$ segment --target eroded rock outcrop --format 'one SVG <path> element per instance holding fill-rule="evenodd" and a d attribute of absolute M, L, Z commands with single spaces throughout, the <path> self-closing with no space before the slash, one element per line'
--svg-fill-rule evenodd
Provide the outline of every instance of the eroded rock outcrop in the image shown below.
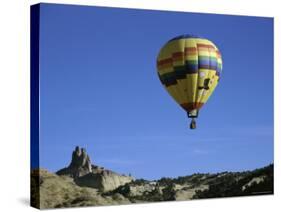
<path fill-rule="evenodd" d="M 102 167 L 95 165 L 91 164 L 91 160 L 89 156 L 84 148 L 76 147 L 72 154 L 72 158 L 71 162 L 69 166 L 58 171 L 55 174 L 68 176 L 74 179 L 75 183 L 80 186 L 93 188 L 98 189 L 102 191 L 107 191 L 116 189 L 118 187 L 134 180 L 132 177 L 124 175 L 119 174 L 110 170 L 107 170 Z"/>
<path fill-rule="evenodd" d="M 72 154 L 72 158 L 71 162 L 69 166 L 58 171 L 57 172 L 58 175 L 66 175 L 75 178 L 80 177 L 92 172 L 92 166 L 90 158 L 85 149 L 77 146 L 73 152 Z"/>
<path fill-rule="evenodd" d="M 96 172 L 96 173 L 93 172 L 78 178 L 75 181 L 77 185 L 82 186 L 96 188 L 102 191 L 108 191 L 113 190 L 118 187 L 132 181 L 133 179 L 132 177 L 118 174 L 112 171 L 108 170 L 101 170 L 100 172 Z"/>

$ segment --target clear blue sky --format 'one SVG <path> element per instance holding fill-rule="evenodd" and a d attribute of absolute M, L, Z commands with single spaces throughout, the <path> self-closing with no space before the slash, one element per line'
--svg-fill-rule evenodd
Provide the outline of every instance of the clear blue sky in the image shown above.
<path fill-rule="evenodd" d="M 201 172 L 235 171 L 258 168 L 273 162 L 273 19 L 269 18 L 234 16 L 139 10 L 41 4 L 40 42 L 40 166 L 51 171 L 55 171 L 69 164 L 72 151 L 76 145 L 86 148 L 91 157 L 93 163 L 124 174 L 130 173 L 137 178 L 155 179 L 162 177 L 176 177 Z M 196 34 L 212 40 L 220 49 L 223 59 L 223 72 L 220 83 L 206 105 L 202 109 L 197 123 L 198 127 L 195 131 L 188 128 L 189 122 L 184 111 L 175 103 L 162 86 L 156 74 L 156 58 L 159 50 L 166 41 L 180 34 Z"/>

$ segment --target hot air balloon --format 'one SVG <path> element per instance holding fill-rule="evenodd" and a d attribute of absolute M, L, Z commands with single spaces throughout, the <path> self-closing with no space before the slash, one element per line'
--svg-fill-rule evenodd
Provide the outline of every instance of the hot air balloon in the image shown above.
<path fill-rule="evenodd" d="M 195 118 L 197 118 L 200 110 L 206 103 L 216 87 L 220 78 L 222 70 L 222 60 L 220 52 L 213 42 L 207 39 L 198 36 L 190 35 L 181 35 L 169 40 L 161 49 L 157 58 L 157 67 L 159 79 L 173 99 L 186 111 L 189 118 L 193 118 L 190 124 L 190 129 L 195 129 L 196 125 Z"/>

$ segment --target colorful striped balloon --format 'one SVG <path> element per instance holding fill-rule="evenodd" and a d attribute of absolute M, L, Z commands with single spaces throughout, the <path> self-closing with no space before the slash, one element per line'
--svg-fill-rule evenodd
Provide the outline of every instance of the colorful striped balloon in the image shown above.
<path fill-rule="evenodd" d="M 219 51 L 215 44 L 208 40 L 197 36 L 189 35 L 181 35 L 170 40 L 163 46 L 158 55 L 157 62 L 158 76 L 168 92 L 175 100 L 187 113 L 192 120 L 190 127 L 192 129 L 196 128 L 195 118 L 197 118 L 199 110 L 207 101 L 213 92 L 217 85 L 222 71 L 222 59 Z"/>

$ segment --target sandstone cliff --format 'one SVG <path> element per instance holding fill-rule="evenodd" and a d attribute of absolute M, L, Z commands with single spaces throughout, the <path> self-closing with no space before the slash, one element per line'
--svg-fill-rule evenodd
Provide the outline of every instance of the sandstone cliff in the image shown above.
<path fill-rule="evenodd" d="M 89 156 L 84 148 L 76 147 L 72 154 L 72 159 L 69 166 L 60 170 L 56 172 L 56 174 L 66 176 L 73 178 L 75 183 L 80 186 L 93 188 L 98 189 L 101 191 L 106 191 L 113 190 L 118 187 L 134 180 L 132 177 L 124 175 L 119 174 L 110 170 L 105 169 L 96 165 L 91 164 L 91 160 Z"/>

